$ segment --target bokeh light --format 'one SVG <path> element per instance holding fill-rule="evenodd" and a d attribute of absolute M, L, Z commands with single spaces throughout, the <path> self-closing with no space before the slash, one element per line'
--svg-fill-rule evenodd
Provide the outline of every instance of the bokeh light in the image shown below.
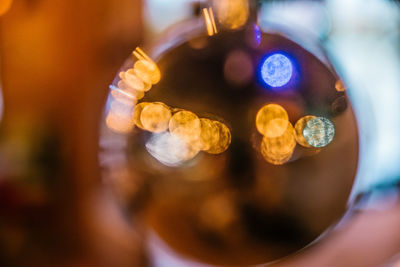
<path fill-rule="evenodd" d="M 242 86 L 246 85 L 252 81 L 253 75 L 253 64 L 250 56 L 245 52 L 241 50 L 234 50 L 229 53 L 225 62 L 224 67 L 224 75 L 226 80 L 231 84 L 237 86 Z"/>
<path fill-rule="evenodd" d="M 135 105 L 135 106 L 133 114 L 133 121 L 136 126 L 144 130 L 145 128 L 142 123 L 141 120 L 141 114 L 143 110 L 146 106 L 150 104 L 151 103 L 146 102 L 142 102 Z"/>
<path fill-rule="evenodd" d="M 133 128 L 134 127 L 134 123 L 132 119 L 132 105 L 127 104 L 123 102 L 121 102 L 117 100 L 113 100 L 111 103 L 110 108 L 106 117 L 106 124 L 109 129 L 117 133 L 126 133 L 130 132 Z"/>
<path fill-rule="evenodd" d="M 226 151 L 228 148 L 231 142 L 231 133 L 229 129 L 225 124 L 218 121 L 213 121 L 213 122 L 216 126 L 218 129 L 218 136 L 215 136 L 215 137 L 217 141 L 213 141 L 211 146 L 210 147 L 206 152 L 212 154 L 220 154 Z"/>
<path fill-rule="evenodd" d="M 214 7 L 215 7 L 218 20 L 223 26 L 229 29 L 235 29 L 239 28 L 244 25 L 247 21 L 249 17 L 250 9 L 248 0 L 214 0 L 213 3 Z"/>
<path fill-rule="evenodd" d="M 256 24 L 254 24 L 253 29 L 254 31 L 255 41 L 257 45 L 260 45 L 262 39 L 261 32 L 261 31 L 258 25 Z"/>
<path fill-rule="evenodd" d="M 188 111 L 179 111 L 173 115 L 169 123 L 169 129 L 172 134 L 183 140 L 187 142 L 195 142 L 198 140 L 201 133 L 201 124 L 200 120 L 197 115 L 192 112 Z"/>
<path fill-rule="evenodd" d="M 201 150 L 206 151 L 217 145 L 219 141 L 219 133 L 220 129 L 214 121 L 205 118 L 201 118 L 200 120 L 201 124 L 201 133 L 199 139 L 199 145 Z"/>
<path fill-rule="evenodd" d="M 151 83 L 146 83 L 135 74 L 134 69 L 130 69 L 125 72 L 120 72 L 120 76 L 121 80 L 118 87 L 123 90 L 128 90 L 132 91 L 134 90 L 144 92 L 148 91 L 151 87 Z"/>
<path fill-rule="evenodd" d="M 234 200 L 229 194 L 224 192 L 211 196 L 205 200 L 202 204 L 200 208 L 199 215 L 201 223 L 207 228 L 212 230 L 223 231 L 227 229 L 238 217 L 236 209 L 233 202 Z"/>
<path fill-rule="evenodd" d="M 141 112 L 140 119 L 142 125 L 145 130 L 155 133 L 160 133 L 165 131 L 168 129 L 171 116 L 171 112 L 168 106 L 162 103 L 151 103 L 146 105 Z"/>
<path fill-rule="evenodd" d="M 136 102 L 136 101 L 144 96 L 144 93 L 139 91 L 133 90 L 129 91 L 127 90 L 123 90 L 118 87 L 111 85 L 110 88 L 111 91 L 110 92 L 112 97 L 116 100 L 121 101 L 119 102 L 124 102 L 128 104 L 132 104 Z"/>
<path fill-rule="evenodd" d="M 261 108 L 258 112 L 256 116 L 256 127 L 259 132 L 264 136 L 272 138 L 281 136 L 286 130 L 288 126 L 288 115 L 285 109 L 281 106 L 277 104 L 267 104 Z"/>
<path fill-rule="evenodd" d="M 308 144 L 314 147 L 320 148 L 326 146 L 331 143 L 334 137 L 335 133 L 335 129 L 333 123 L 329 119 L 322 117 L 317 117 L 308 121 L 305 126 L 303 131 L 303 135 Z"/>
<path fill-rule="evenodd" d="M 311 146 L 306 140 L 303 135 L 303 131 L 308 121 L 309 121 L 312 119 L 316 118 L 316 116 L 309 115 L 301 118 L 297 121 L 294 128 L 295 132 L 295 136 L 296 140 L 301 146 L 305 147 L 310 148 Z"/>
<path fill-rule="evenodd" d="M 208 35 L 211 36 L 217 33 L 218 33 L 218 31 L 216 27 L 215 20 L 212 8 L 204 8 L 203 10 L 203 14 L 205 22 Z"/>
<path fill-rule="evenodd" d="M 268 56 L 262 64 L 261 69 L 261 74 L 262 78 L 266 84 L 272 87 L 281 87 L 287 84 L 290 80 L 292 76 L 293 72 L 293 66 L 289 58 L 284 55 L 279 53 L 275 53 L 274 55 Z"/>
<path fill-rule="evenodd" d="M 274 165 L 281 165 L 289 161 L 293 153 L 296 143 L 293 127 L 289 121 L 287 124 L 286 131 L 281 135 L 277 137 L 270 138 L 265 136 L 262 140 L 261 147 L 261 152 L 265 160 L 270 163 Z M 275 119 L 277 120 L 288 121 L 281 119 Z"/>

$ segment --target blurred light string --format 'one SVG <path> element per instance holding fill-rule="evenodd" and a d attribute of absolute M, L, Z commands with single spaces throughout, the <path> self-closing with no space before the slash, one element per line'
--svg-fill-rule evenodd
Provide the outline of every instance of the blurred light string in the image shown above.
<path fill-rule="evenodd" d="M 327 5 L 332 17 L 332 31 L 327 43 L 327 48 L 329 52 L 337 62 L 338 70 L 345 79 L 349 87 L 348 92 L 353 103 L 358 122 L 360 138 L 360 158 L 358 172 L 352 196 L 353 199 L 358 193 L 370 190 L 380 184 L 391 182 L 399 177 L 400 173 L 400 75 L 400 68 L 399 37 L 398 32 L 400 13 L 398 9 L 392 2 L 379 0 L 355 0 L 351 1 L 343 0 L 328 0 Z"/>

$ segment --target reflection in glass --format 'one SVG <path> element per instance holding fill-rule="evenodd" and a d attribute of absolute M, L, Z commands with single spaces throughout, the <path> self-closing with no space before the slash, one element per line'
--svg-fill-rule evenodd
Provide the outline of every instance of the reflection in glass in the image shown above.
<path fill-rule="evenodd" d="M 276 165 L 281 165 L 289 161 L 293 153 L 294 149 L 296 145 L 296 141 L 294 135 L 294 131 L 293 127 L 290 122 L 282 119 L 274 119 L 279 120 L 286 123 L 286 128 L 285 132 L 281 135 L 276 137 L 269 137 L 265 136 L 262 140 L 261 147 L 261 152 L 267 162 Z"/>
<path fill-rule="evenodd" d="M 258 112 L 256 116 L 256 125 L 258 132 L 265 136 L 272 138 L 281 136 L 287 130 L 289 117 L 285 109 L 281 106 L 277 104 L 269 104 L 262 107 Z"/>
<path fill-rule="evenodd" d="M 334 126 L 332 122 L 326 118 L 322 117 L 318 117 L 312 119 L 307 122 L 303 130 L 303 135 L 308 144 L 314 147 L 320 148 L 326 146 L 331 143 L 333 139 L 335 134 L 335 130 Z"/>

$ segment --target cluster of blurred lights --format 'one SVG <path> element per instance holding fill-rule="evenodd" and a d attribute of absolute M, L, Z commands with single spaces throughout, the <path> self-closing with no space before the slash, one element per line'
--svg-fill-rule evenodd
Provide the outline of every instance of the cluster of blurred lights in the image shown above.
<path fill-rule="evenodd" d="M 277 104 L 267 104 L 260 109 L 256 116 L 256 127 L 259 133 L 263 135 L 260 150 L 265 160 L 270 163 L 276 165 L 281 165 L 289 161 L 292 156 L 297 143 L 302 146 L 308 148 L 321 148 L 326 146 L 332 142 L 335 132 L 333 123 L 326 118 L 309 115 L 301 118 L 296 122 L 295 127 L 292 126 L 287 113 L 283 107 Z"/>
<path fill-rule="evenodd" d="M 110 107 L 106 119 L 106 124 L 108 128 L 118 133 L 128 133 L 133 129 L 134 123 L 132 116 L 133 108 L 137 101 L 144 97 L 145 93 L 149 91 L 153 85 L 158 83 L 161 78 L 161 73 L 156 63 L 141 49 L 138 46 L 133 53 L 133 54 L 137 59 L 133 67 L 125 71 L 120 72 L 118 86 L 110 86 L 112 99 Z M 158 112 L 162 112 L 159 109 Z"/>
<path fill-rule="evenodd" d="M 195 157 L 201 150 L 210 154 L 221 154 L 227 150 L 231 142 L 231 134 L 229 129 L 225 124 L 218 121 L 205 118 L 200 118 L 193 112 L 180 109 L 172 109 L 165 104 L 160 102 L 141 102 L 135 106 L 133 114 L 133 123 L 141 129 L 153 133 L 153 136 L 145 146 L 151 154 L 161 162 L 170 166 L 176 166 Z"/>

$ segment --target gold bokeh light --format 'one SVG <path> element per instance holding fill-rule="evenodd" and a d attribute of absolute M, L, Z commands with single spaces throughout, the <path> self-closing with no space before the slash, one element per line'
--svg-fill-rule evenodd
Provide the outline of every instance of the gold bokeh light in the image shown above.
<path fill-rule="evenodd" d="M 201 125 L 201 133 L 199 139 L 199 146 L 201 150 L 206 151 L 217 144 L 219 140 L 219 128 L 215 122 L 209 119 L 202 118 L 200 119 Z"/>
<path fill-rule="evenodd" d="M 311 148 L 312 146 L 308 144 L 308 143 L 304 137 L 303 135 L 303 131 L 308 121 L 309 121 L 312 119 L 316 118 L 316 116 L 310 115 L 300 118 L 296 123 L 294 129 L 295 136 L 296 140 L 300 145 L 304 147 Z"/>
<path fill-rule="evenodd" d="M 147 83 L 146 83 L 136 75 L 133 69 L 129 69 L 125 72 L 120 72 L 120 77 L 122 82 L 123 81 L 126 86 L 125 87 L 139 91 L 145 92 L 151 89 L 151 84 Z"/>
<path fill-rule="evenodd" d="M 168 106 L 162 103 L 157 102 L 153 103 L 150 103 L 143 108 L 140 115 L 140 121 L 144 129 L 151 132 L 156 133 L 160 133 L 165 131 L 168 129 L 169 123 L 171 116 L 171 111 Z"/>
<path fill-rule="evenodd" d="M 276 165 L 281 165 L 289 161 L 292 155 L 296 145 L 296 142 L 294 134 L 294 130 L 292 124 L 288 122 L 286 130 L 281 136 L 271 138 L 264 136 L 261 145 L 261 152 L 265 160 L 270 163 Z"/>
<path fill-rule="evenodd" d="M 153 63 L 146 60 L 138 60 L 134 65 L 133 71 L 136 75 L 138 77 L 144 82 L 148 84 L 155 84 L 159 82 L 161 78 L 161 75 L 160 71 L 157 66 Z"/>
<path fill-rule="evenodd" d="M 270 138 L 278 137 L 282 135 L 287 129 L 289 123 L 288 119 L 288 115 L 285 109 L 281 106 L 277 104 L 267 104 L 261 108 L 258 112 L 256 116 L 256 127 L 259 132 L 263 135 Z"/>
<path fill-rule="evenodd" d="M 250 9 L 248 0 L 213 0 L 213 4 L 216 10 L 216 14 L 219 22 L 225 27 L 229 29 L 236 29 L 244 25 L 247 21 L 249 17 Z"/>
<path fill-rule="evenodd" d="M 201 132 L 201 124 L 200 120 L 197 115 L 192 112 L 188 111 L 179 111 L 173 115 L 169 123 L 169 129 L 172 134 L 183 140 L 187 142 L 195 142 L 199 139 Z"/>
<path fill-rule="evenodd" d="M 141 122 L 141 114 L 143 110 L 146 106 L 150 104 L 151 103 L 146 102 L 142 102 L 135 105 L 135 106 L 133 114 L 133 121 L 135 125 L 141 129 L 146 130 Z"/>
<path fill-rule="evenodd" d="M 228 148 L 231 142 L 231 133 L 228 127 L 224 124 L 218 121 L 213 121 L 213 123 L 217 126 L 218 130 L 218 136 L 215 136 L 215 140 L 211 146 L 206 152 L 212 154 L 220 154 L 226 151 Z"/>

